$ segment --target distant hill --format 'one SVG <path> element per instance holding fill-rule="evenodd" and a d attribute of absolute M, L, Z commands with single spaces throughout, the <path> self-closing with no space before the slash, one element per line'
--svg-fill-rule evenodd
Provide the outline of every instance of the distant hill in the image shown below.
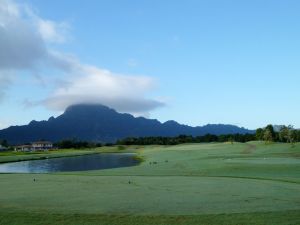
<path fill-rule="evenodd" d="M 176 136 L 181 134 L 197 136 L 204 135 L 208 133 L 217 135 L 238 133 L 242 134 L 249 133 L 253 133 L 254 131 L 232 125 L 216 124 L 210 124 L 203 126 L 193 127 L 179 124 L 175 121 L 169 121 L 162 123 L 155 119 L 148 119 L 141 117 L 136 118 L 129 114 L 123 113 L 119 113 L 114 110 L 102 105 L 89 105 L 81 104 L 68 107 L 64 113 L 56 118 L 52 117 L 47 121 L 31 121 L 28 125 L 20 126 L 12 126 L 6 129 L 0 130 L 0 139 L 5 139 L 12 144 L 18 144 L 40 140 L 58 141 L 64 139 L 73 139 L 100 142 L 114 142 L 119 139 L 127 137 L 163 136 Z"/>

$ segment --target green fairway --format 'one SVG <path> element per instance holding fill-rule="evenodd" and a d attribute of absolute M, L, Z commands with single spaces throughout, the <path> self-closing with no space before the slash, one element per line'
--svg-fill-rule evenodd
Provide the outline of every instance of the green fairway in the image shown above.
<path fill-rule="evenodd" d="M 153 146 L 143 147 L 129 146 L 125 151 L 137 152 L 144 160 L 140 165 L 132 167 L 103 170 L 48 174 L 0 174 L 0 181 L 1 188 L 0 197 L 0 224 L 129 224 L 273 224 L 300 224 L 300 143 L 293 148 L 287 144 L 272 144 L 266 145 L 260 142 L 242 143 L 190 144 L 171 146 Z M 98 152 L 116 151 L 117 149 L 102 148 L 93 151 Z"/>

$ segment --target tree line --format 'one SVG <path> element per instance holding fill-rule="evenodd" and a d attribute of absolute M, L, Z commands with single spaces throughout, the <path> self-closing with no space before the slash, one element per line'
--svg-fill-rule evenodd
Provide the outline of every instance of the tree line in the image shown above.
<path fill-rule="evenodd" d="M 233 134 L 219 135 L 207 134 L 202 136 L 180 135 L 176 137 L 164 137 L 160 136 L 144 137 L 129 137 L 119 140 L 114 143 L 98 143 L 85 141 L 81 141 L 74 139 L 66 140 L 62 140 L 54 144 L 55 147 L 62 149 L 68 149 L 72 148 L 77 149 L 94 148 L 103 146 L 126 145 L 174 145 L 188 143 L 197 143 L 220 142 L 245 142 L 258 140 L 267 143 L 276 142 L 291 143 L 293 146 L 295 142 L 300 142 L 300 130 L 294 129 L 292 125 L 286 126 L 281 126 L 275 130 L 272 125 L 268 125 L 263 128 L 258 128 L 255 133 L 239 134 Z M 0 143 L 2 146 L 9 147 L 9 143 L 5 140 L 0 140 Z"/>
<path fill-rule="evenodd" d="M 159 136 L 155 137 L 130 137 L 118 140 L 116 144 L 121 145 L 174 145 L 188 143 L 194 143 L 217 142 L 240 142 L 244 143 L 245 142 L 258 140 L 261 141 L 265 141 L 265 143 L 278 142 L 289 143 L 293 144 L 300 141 L 300 130 L 294 129 L 292 125 L 286 126 L 280 126 L 279 131 L 275 131 L 274 127 L 272 125 L 268 125 L 263 128 L 259 128 L 252 134 L 237 134 L 217 135 L 207 134 L 202 136 L 198 136 L 194 137 L 190 135 L 180 135 L 176 137 L 163 137 Z"/>
<path fill-rule="evenodd" d="M 97 143 L 85 141 L 79 141 L 75 139 L 72 139 L 68 140 L 64 140 L 54 143 L 54 147 L 61 149 L 81 149 L 92 148 L 101 147 L 102 145 L 102 143 Z"/>
<path fill-rule="evenodd" d="M 237 134 L 219 135 L 205 134 L 207 135 L 192 137 L 194 136 L 188 135 L 180 135 L 176 137 L 163 137 L 159 136 L 155 137 L 130 137 L 117 141 L 117 143 L 115 144 L 122 145 L 174 145 L 188 143 L 195 143 L 216 142 L 226 142 L 228 141 L 233 143 L 234 142 L 247 142 L 253 140 L 255 140 L 255 134 Z"/>
<path fill-rule="evenodd" d="M 279 131 L 275 131 L 274 127 L 271 125 L 269 125 L 264 128 L 258 128 L 256 131 L 256 140 L 259 140 L 267 142 L 265 143 L 272 142 L 280 142 L 289 143 L 293 144 L 297 142 L 300 142 L 300 130 L 294 129 L 292 125 L 286 126 L 280 126 Z"/>

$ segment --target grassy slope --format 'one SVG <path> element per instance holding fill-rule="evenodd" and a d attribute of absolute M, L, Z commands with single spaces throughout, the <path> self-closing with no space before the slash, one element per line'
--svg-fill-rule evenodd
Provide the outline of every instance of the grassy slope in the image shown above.
<path fill-rule="evenodd" d="M 0 174 L 0 224 L 53 224 L 53 220 L 58 224 L 300 224 L 300 144 L 293 148 L 284 144 L 265 145 L 258 142 L 244 144 L 195 144 L 166 147 L 153 146 L 140 149 L 133 148 L 130 150 L 138 152 L 147 160 L 139 166 L 106 170 L 59 174 Z"/>

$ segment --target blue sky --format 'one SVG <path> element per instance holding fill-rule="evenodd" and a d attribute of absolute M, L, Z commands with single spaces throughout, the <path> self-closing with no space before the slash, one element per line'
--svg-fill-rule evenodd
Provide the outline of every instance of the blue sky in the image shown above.
<path fill-rule="evenodd" d="M 4 1 L 5 6 L 0 11 L 0 27 L 2 18 L 8 24 L 12 21 L 8 17 L 19 21 L 17 26 L 29 26 L 30 36 L 41 40 L 33 43 L 29 40 L 18 50 L 30 55 L 32 61 L 21 67 L 14 63 L 0 64 L 0 89 L 2 81 L 2 96 L 0 104 L 0 128 L 12 125 L 25 124 L 34 119 L 38 120 L 47 119 L 52 115 L 59 115 L 68 104 L 84 101 L 98 102 L 115 108 L 120 111 L 156 118 L 163 122 L 170 119 L 193 126 L 214 123 L 234 124 L 253 129 L 270 124 L 292 124 L 296 127 L 300 127 L 299 111 L 300 83 L 300 70 L 299 66 L 300 54 L 300 1 L 294 1 L 171 1 L 101 1 L 91 0 L 86 2 L 73 0 L 55 1 L 30 0 L 26 1 Z M 0 39 L 0 51 L 15 51 L 8 48 L 7 39 Z M 43 50 L 34 55 L 26 46 L 38 46 L 38 42 Z M 10 32 L 16 36 L 23 36 L 19 29 L 8 31 L 3 28 L 0 32 Z M 5 9 L 14 7 L 18 10 L 17 14 Z M 20 40 L 8 40 L 13 43 Z"/>

